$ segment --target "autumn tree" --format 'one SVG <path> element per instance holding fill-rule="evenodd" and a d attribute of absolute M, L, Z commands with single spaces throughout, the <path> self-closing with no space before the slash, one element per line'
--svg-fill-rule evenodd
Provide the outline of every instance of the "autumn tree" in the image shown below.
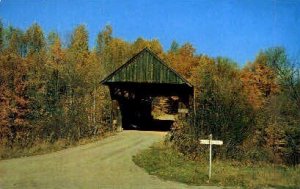
<path fill-rule="evenodd" d="M 185 43 L 187 44 L 183 44 L 180 48 L 176 47 L 178 49 L 175 51 L 169 51 L 167 55 L 166 56 L 167 62 L 170 62 L 171 66 L 188 80 L 191 78 L 193 69 L 197 66 L 199 62 L 199 58 L 195 55 L 195 48 L 189 43 Z M 174 44 L 172 44 L 176 46 L 178 45 Z"/>
<path fill-rule="evenodd" d="M 244 89 L 248 95 L 248 99 L 251 104 L 252 104 L 253 108 L 257 109 L 263 106 L 264 104 L 270 96 L 275 94 L 279 91 L 279 87 L 277 81 L 276 74 L 272 68 L 268 66 L 268 58 L 265 53 L 261 52 L 256 58 L 254 62 L 247 65 L 245 67 L 242 72 L 241 76 L 242 82 L 243 80 Z"/>
<path fill-rule="evenodd" d="M 161 45 L 159 41 L 156 39 L 148 40 L 142 39 L 144 38 L 138 37 L 133 43 L 131 47 L 131 54 L 134 55 L 141 51 L 142 49 L 146 48 L 146 47 L 150 49 L 156 54 L 160 57 L 162 57 L 163 50 Z"/>
<path fill-rule="evenodd" d="M 104 51 L 104 53 L 101 60 L 102 60 L 102 63 L 107 75 L 111 73 L 123 64 L 130 58 L 130 44 L 121 39 L 115 38 L 113 38 L 107 45 Z"/>
<path fill-rule="evenodd" d="M 275 74 L 277 82 L 280 88 L 280 92 L 272 97 L 268 101 L 258 114 L 256 129 L 261 135 L 262 144 L 267 151 L 270 160 L 275 163 L 283 163 L 283 162 L 295 165 L 300 162 L 299 155 L 300 142 L 299 116 L 300 118 L 299 99 L 299 77 L 297 77 L 297 70 L 287 57 L 284 49 L 280 47 L 268 48 L 265 52 L 267 59 L 267 65 L 272 69 Z"/>
<path fill-rule="evenodd" d="M 32 142 L 31 133 L 32 127 L 30 126 L 27 118 L 30 110 L 29 105 L 29 100 L 27 94 L 28 81 L 27 80 L 27 72 L 28 68 L 26 64 L 26 61 L 22 59 L 18 53 L 18 45 L 17 31 L 12 31 L 11 36 L 11 40 L 7 41 L 8 46 L 0 55 L 0 65 L 1 69 L 0 76 L 0 91 L 1 89 L 0 98 L 1 111 L 0 116 L 0 144 L 7 146 L 11 148 L 16 145 L 26 146 L 27 144 Z"/>
<path fill-rule="evenodd" d="M 298 125 L 300 112 L 297 106 L 297 92 L 297 88 L 296 86 L 297 80 L 295 76 L 296 69 L 290 64 L 284 49 L 280 47 L 266 49 L 266 50 L 259 53 L 259 54 L 253 63 L 247 65 L 241 72 L 241 78 L 243 82 L 243 87 L 249 103 L 251 103 L 255 111 L 255 124 L 252 131 L 244 142 L 244 146 L 248 158 L 254 160 L 259 160 L 270 161 L 274 163 L 288 163 L 295 164 L 299 163 L 299 155 L 298 150 L 300 145 L 299 140 L 300 132 Z"/>

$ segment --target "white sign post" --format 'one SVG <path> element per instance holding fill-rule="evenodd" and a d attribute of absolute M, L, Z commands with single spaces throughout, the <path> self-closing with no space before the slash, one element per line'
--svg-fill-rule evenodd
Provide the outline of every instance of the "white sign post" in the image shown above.
<path fill-rule="evenodd" d="M 223 143 L 223 141 L 219 140 L 212 140 L 212 134 L 209 135 L 209 140 L 200 140 L 200 144 L 207 144 L 211 145 L 209 147 L 209 181 L 211 177 L 212 158 L 212 145 L 222 145 Z"/>

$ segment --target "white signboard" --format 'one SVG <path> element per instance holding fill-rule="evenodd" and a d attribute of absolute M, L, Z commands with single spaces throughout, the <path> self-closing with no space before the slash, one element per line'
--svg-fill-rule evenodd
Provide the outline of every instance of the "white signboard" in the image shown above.
<path fill-rule="evenodd" d="M 219 140 L 211 140 L 211 144 L 214 145 L 223 145 L 223 141 Z M 210 144 L 210 140 L 200 140 L 200 144 Z"/>
<path fill-rule="evenodd" d="M 210 133 L 209 138 L 208 140 L 202 139 L 200 140 L 200 144 L 208 144 L 209 146 L 210 151 L 209 152 L 209 179 L 211 178 L 211 174 L 212 160 L 212 145 L 223 145 L 223 141 L 219 140 L 212 140 L 212 133 L 211 135 Z"/>

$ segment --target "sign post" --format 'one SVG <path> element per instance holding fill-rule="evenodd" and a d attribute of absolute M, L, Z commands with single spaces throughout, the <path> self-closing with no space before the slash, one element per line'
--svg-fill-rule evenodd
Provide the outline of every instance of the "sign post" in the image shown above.
<path fill-rule="evenodd" d="M 211 179 L 211 175 L 212 163 L 212 145 L 222 145 L 223 143 L 223 141 L 219 140 L 212 140 L 212 134 L 209 135 L 209 140 L 200 140 L 200 144 L 209 144 L 209 172 L 208 177 L 209 175 L 209 180 Z"/>
<path fill-rule="evenodd" d="M 212 159 L 212 134 L 210 134 L 209 137 L 209 151 L 210 149 L 209 154 L 209 181 L 211 177 L 211 173 Z"/>

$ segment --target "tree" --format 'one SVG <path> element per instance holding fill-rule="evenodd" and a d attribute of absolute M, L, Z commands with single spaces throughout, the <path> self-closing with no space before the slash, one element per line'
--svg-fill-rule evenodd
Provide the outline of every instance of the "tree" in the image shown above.
<path fill-rule="evenodd" d="M 112 26 L 110 25 L 106 25 L 103 30 L 99 33 L 97 37 L 96 52 L 98 55 L 98 56 L 102 55 L 105 49 L 112 39 Z"/>
<path fill-rule="evenodd" d="M 246 141 L 244 148 L 246 149 L 250 159 L 262 159 L 276 163 L 286 163 L 295 165 L 299 163 L 299 144 L 300 131 L 298 126 L 300 114 L 299 107 L 297 104 L 297 100 L 294 89 L 297 91 L 297 80 L 294 73 L 295 73 L 294 67 L 288 62 L 287 57 L 283 48 L 271 48 L 259 53 L 259 54 L 254 62 L 246 67 L 242 72 L 242 80 L 244 85 L 244 89 L 249 101 L 253 106 L 255 110 L 255 125 L 252 132 Z"/>
<path fill-rule="evenodd" d="M 26 146 L 27 144 L 32 142 L 32 138 L 28 138 L 32 135 L 30 135 L 31 128 L 27 119 L 29 111 L 29 100 L 26 94 L 28 83 L 26 78 L 27 67 L 24 60 L 19 57 L 18 54 L 12 51 L 13 52 L 7 52 L 0 56 L 0 65 L 1 69 L 0 76 L 0 87 L 1 91 L 0 98 L 1 111 L 0 120 L 0 143 L 11 148 L 16 145 Z"/>
<path fill-rule="evenodd" d="M 256 58 L 255 60 L 252 64 L 248 64 L 242 71 L 241 76 L 241 78 L 243 82 L 245 92 L 248 94 L 248 99 L 249 103 L 253 105 L 253 108 L 257 109 L 261 107 L 262 107 L 269 97 L 279 92 L 279 86 L 277 82 L 276 74 L 272 68 L 267 65 L 268 58 L 265 53 L 261 52 Z"/>
<path fill-rule="evenodd" d="M 280 47 L 273 47 L 275 48 L 270 48 L 265 51 L 265 53 L 268 59 L 267 64 L 269 67 L 273 69 L 276 74 L 278 83 L 281 87 L 281 88 L 285 93 L 289 93 L 290 97 L 294 99 L 296 103 L 300 108 L 300 96 L 299 87 L 297 87 L 297 85 L 299 78 L 299 66 L 297 70 L 296 63 L 292 64 L 290 60 L 288 60 L 286 53 L 284 48 Z"/>
<path fill-rule="evenodd" d="M 265 120 L 259 125 L 265 138 L 264 144 L 271 152 L 272 161 L 277 162 L 283 162 L 294 165 L 299 164 L 300 134 L 299 122 L 300 120 L 300 88 L 299 69 L 287 59 L 287 56 L 284 49 L 280 47 L 268 48 L 265 52 L 268 58 L 267 64 L 273 69 L 276 74 L 276 78 L 281 90 L 279 94 L 270 100 L 263 110 L 263 114 L 258 121 Z M 271 143 L 267 141 L 273 141 Z"/>
<path fill-rule="evenodd" d="M 0 55 L 0 65 L 1 69 L 0 74 L 0 87 L 1 91 L 0 98 L 1 109 L 0 124 L 0 143 L 5 146 L 12 148 L 19 145 L 22 147 L 32 143 L 32 127 L 29 123 L 28 119 L 30 111 L 30 100 L 27 94 L 28 89 L 29 85 L 28 78 L 28 65 L 26 60 L 22 58 L 23 32 L 10 26 L 9 28 L 4 29 L 5 31 L 5 43 L 6 44 L 2 43 L 3 47 L 5 46 Z M 3 34 L 3 30 L 0 32 Z"/>
<path fill-rule="evenodd" d="M 130 44 L 122 40 L 117 38 L 113 38 L 107 45 L 107 46 L 102 57 L 102 63 L 104 67 L 105 73 L 107 75 L 111 73 L 123 64 L 130 58 Z"/>
<path fill-rule="evenodd" d="M 180 47 L 180 46 L 175 40 L 173 41 L 172 41 L 169 51 L 169 53 L 177 53 Z"/>
<path fill-rule="evenodd" d="M 38 24 L 34 24 L 28 28 L 24 35 L 25 41 L 27 45 L 27 51 L 26 62 L 28 66 L 28 74 L 27 72 L 29 84 L 27 94 L 29 96 L 31 104 L 31 113 L 30 118 L 31 116 L 32 121 L 36 120 L 43 116 L 44 112 L 44 102 L 45 88 L 44 88 L 46 80 L 46 72 L 44 68 L 46 61 L 47 56 L 46 51 L 46 46 L 44 34 L 41 28 Z"/>
<path fill-rule="evenodd" d="M 52 48 L 50 47 L 54 45 L 53 44 L 57 41 L 58 38 L 60 42 L 61 41 L 59 37 L 58 33 L 51 31 L 53 32 L 50 32 L 47 36 L 47 44 L 48 48 Z"/>
<path fill-rule="evenodd" d="M 162 47 L 160 43 L 157 39 L 150 40 L 146 40 L 140 37 L 136 39 L 131 46 L 131 54 L 134 55 L 141 51 L 142 50 L 147 47 L 148 48 L 150 49 L 156 54 L 160 57 L 162 57 L 163 51 Z"/>
<path fill-rule="evenodd" d="M 166 55 L 167 62 L 170 62 L 171 66 L 178 72 L 182 75 L 189 80 L 191 78 L 193 69 L 198 66 L 199 61 L 199 57 L 195 56 L 195 50 L 193 46 L 190 43 L 186 43 L 179 48 L 177 53 L 175 53 L 171 51 Z"/>
<path fill-rule="evenodd" d="M 69 47 L 66 52 L 66 63 L 63 68 L 63 79 L 66 83 L 66 111 L 65 109 L 66 119 L 65 123 L 66 127 L 66 133 L 69 140 L 74 141 L 78 140 L 83 137 L 86 133 L 87 129 L 88 115 L 86 112 L 87 105 L 85 102 L 85 96 L 89 89 L 89 82 L 86 77 L 88 71 L 88 61 L 90 54 L 88 47 L 88 33 L 84 25 L 78 25 L 74 30 L 71 36 L 71 42 Z"/>
<path fill-rule="evenodd" d="M 61 42 L 59 37 L 56 33 L 51 33 L 49 38 L 51 38 L 51 42 L 49 42 L 47 61 L 45 66 L 46 70 L 46 81 L 45 86 L 46 90 L 45 95 L 45 109 L 48 118 L 44 128 L 42 132 L 44 137 L 50 139 L 48 140 L 52 142 L 60 138 L 65 137 L 63 132 L 67 132 L 64 130 L 65 124 L 64 119 L 65 121 L 64 103 L 66 91 L 66 83 L 64 77 L 63 69 L 66 63 L 65 60 L 65 52 L 62 48 Z"/>
<path fill-rule="evenodd" d="M 239 70 L 234 62 L 229 59 L 220 57 L 215 59 L 205 56 L 201 56 L 199 59 L 199 63 L 192 73 L 193 78 L 191 80 L 195 88 L 196 115 L 194 123 L 186 125 L 175 131 L 175 144 L 185 155 L 186 153 L 193 154 L 195 158 L 202 149 L 198 142 L 199 138 L 206 137 L 211 133 L 215 137 L 223 140 L 225 145 L 223 145 L 218 151 L 214 150 L 220 157 L 234 158 L 236 157 L 240 147 L 245 139 L 251 131 L 254 116 L 250 105 L 245 99 L 245 95 L 243 91 L 242 83 L 239 77 Z"/>
<path fill-rule="evenodd" d="M 25 36 L 27 44 L 28 52 L 30 54 L 38 53 L 42 51 L 46 45 L 45 40 L 44 34 L 41 27 L 37 24 L 35 23 L 27 30 Z"/>

